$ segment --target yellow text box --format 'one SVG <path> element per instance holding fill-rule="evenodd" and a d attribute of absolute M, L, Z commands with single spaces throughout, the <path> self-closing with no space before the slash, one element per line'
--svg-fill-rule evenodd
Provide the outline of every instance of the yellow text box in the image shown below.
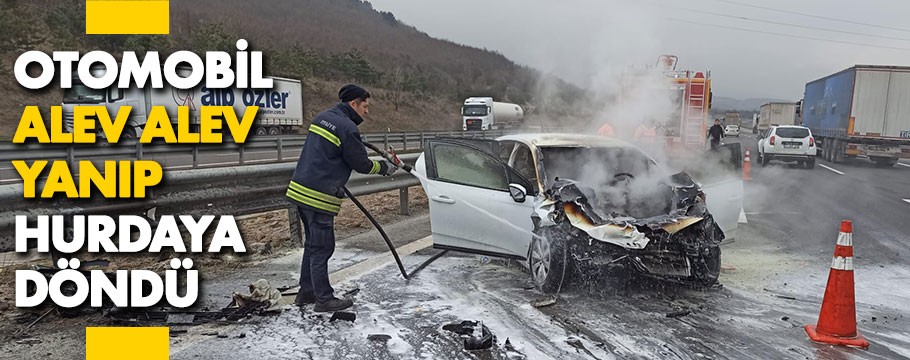
<path fill-rule="evenodd" d="M 135 360 L 165 360 L 169 358 L 169 327 L 86 327 L 86 360 L 130 359 Z"/>
<path fill-rule="evenodd" d="M 169 34 L 169 0 L 86 0 L 86 34 Z"/>

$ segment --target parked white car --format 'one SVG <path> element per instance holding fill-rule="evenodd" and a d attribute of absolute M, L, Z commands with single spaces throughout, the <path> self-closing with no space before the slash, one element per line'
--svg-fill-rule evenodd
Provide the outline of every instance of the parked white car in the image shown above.
<path fill-rule="evenodd" d="M 739 137 L 740 131 L 740 127 L 737 125 L 726 125 L 724 132 L 725 136 L 734 136 Z"/>
<path fill-rule="evenodd" d="M 590 266 L 605 268 L 619 265 L 645 275 L 661 279 L 710 285 L 717 281 L 720 263 L 720 242 L 735 230 L 742 204 L 742 180 L 736 177 L 702 187 L 685 173 L 672 174 L 636 147 L 616 139 L 583 135 L 525 134 L 505 136 L 494 140 L 458 139 L 430 139 L 414 168 L 427 177 L 421 181 L 429 200 L 434 248 L 509 258 L 527 261 L 533 281 L 544 292 L 555 292 L 561 285 L 564 277 L 577 267 Z"/>
<path fill-rule="evenodd" d="M 815 158 L 817 154 L 817 146 L 810 129 L 802 126 L 790 125 L 771 126 L 765 133 L 759 134 L 758 151 L 758 160 L 762 166 L 766 166 L 770 161 L 775 160 L 789 162 L 796 162 L 801 166 L 811 169 L 815 167 Z"/>

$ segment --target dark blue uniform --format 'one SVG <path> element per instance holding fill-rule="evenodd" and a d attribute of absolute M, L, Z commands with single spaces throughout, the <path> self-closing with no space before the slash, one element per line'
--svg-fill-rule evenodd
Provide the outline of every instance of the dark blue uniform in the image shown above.
<path fill-rule="evenodd" d="M 288 188 L 286 195 L 289 200 L 297 205 L 304 226 L 306 237 L 303 260 L 301 265 L 300 292 L 306 293 L 313 292 L 317 300 L 324 302 L 333 298 L 333 291 L 328 278 L 327 262 L 334 252 L 335 240 L 333 228 L 334 218 L 340 209 L 344 193 L 342 188 L 349 180 L 352 170 L 366 174 L 377 174 L 386 172 L 387 163 L 369 159 L 357 127 L 363 120 L 352 107 L 345 103 L 341 103 L 336 106 L 317 115 L 311 124 L 297 167 Z"/>

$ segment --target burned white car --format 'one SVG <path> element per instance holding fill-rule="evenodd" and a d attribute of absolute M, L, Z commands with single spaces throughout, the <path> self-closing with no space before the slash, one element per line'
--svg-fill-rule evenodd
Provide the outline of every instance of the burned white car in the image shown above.
<path fill-rule="evenodd" d="M 496 140 L 442 139 L 429 140 L 414 169 L 427 176 L 421 182 L 430 200 L 431 224 L 435 248 L 526 260 L 535 284 L 544 292 L 556 292 L 566 275 L 581 267 L 619 267 L 664 280 L 710 285 L 717 281 L 720 265 L 720 242 L 735 229 L 742 204 L 742 181 L 737 177 L 702 187 L 684 172 L 671 174 L 638 148 L 618 140 L 594 136 L 576 135 L 527 134 L 506 136 Z"/>

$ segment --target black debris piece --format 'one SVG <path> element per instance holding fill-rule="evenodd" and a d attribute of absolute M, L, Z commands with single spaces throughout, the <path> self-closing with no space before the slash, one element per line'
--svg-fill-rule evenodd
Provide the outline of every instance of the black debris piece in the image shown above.
<path fill-rule="evenodd" d="M 788 321 L 790 318 L 786 316 L 784 316 L 780 319 L 783 321 Z"/>
<path fill-rule="evenodd" d="M 360 290 L 360 288 L 355 288 L 351 290 L 349 290 L 347 291 L 342 294 L 342 298 L 347 298 L 357 294 Z"/>
<path fill-rule="evenodd" d="M 248 317 L 254 314 L 270 314 L 262 312 L 269 306 L 268 301 L 257 302 L 249 303 L 241 307 L 227 307 L 217 311 L 197 311 L 193 312 L 179 311 L 171 311 L 165 308 L 151 309 L 153 308 L 139 309 L 112 307 L 106 311 L 106 315 L 119 324 L 163 324 L 198 325 L 220 320 L 235 321 Z"/>
<path fill-rule="evenodd" d="M 368 335 L 367 339 L 370 341 L 385 343 L 391 339 L 391 336 L 386 334 L 370 334 L 372 335 Z"/>
<path fill-rule="evenodd" d="M 478 322 L 466 320 L 458 323 L 453 323 L 447 324 L 442 327 L 444 330 L 456 333 L 460 335 L 469 335 L 473 333 L 474 329 Z"/>
<path fill-rule="evenodd" d="M 460 322 L 447 324 L 443 326 L 443 330 L 453 332 L 462 337 L 465 350 L 483 350 L 492 348 L 495 338 L 489 328 L 479 322 L 475 321 L 466 320 Z"/>
<path fill-rule="evenodd" d="M 243 332 L 239 334 L 238 337 L 239 338 L 246 338 L 246 334 L 247 333 Z"/>
<path fill-rule="evenodd" d="M 337 320 L 341 320 L 353 322 L 356 320 L 356 314 L 352 312 L 339 311 L 334 313 L 330 319 L 330 322 L 333 322 Z"/>

